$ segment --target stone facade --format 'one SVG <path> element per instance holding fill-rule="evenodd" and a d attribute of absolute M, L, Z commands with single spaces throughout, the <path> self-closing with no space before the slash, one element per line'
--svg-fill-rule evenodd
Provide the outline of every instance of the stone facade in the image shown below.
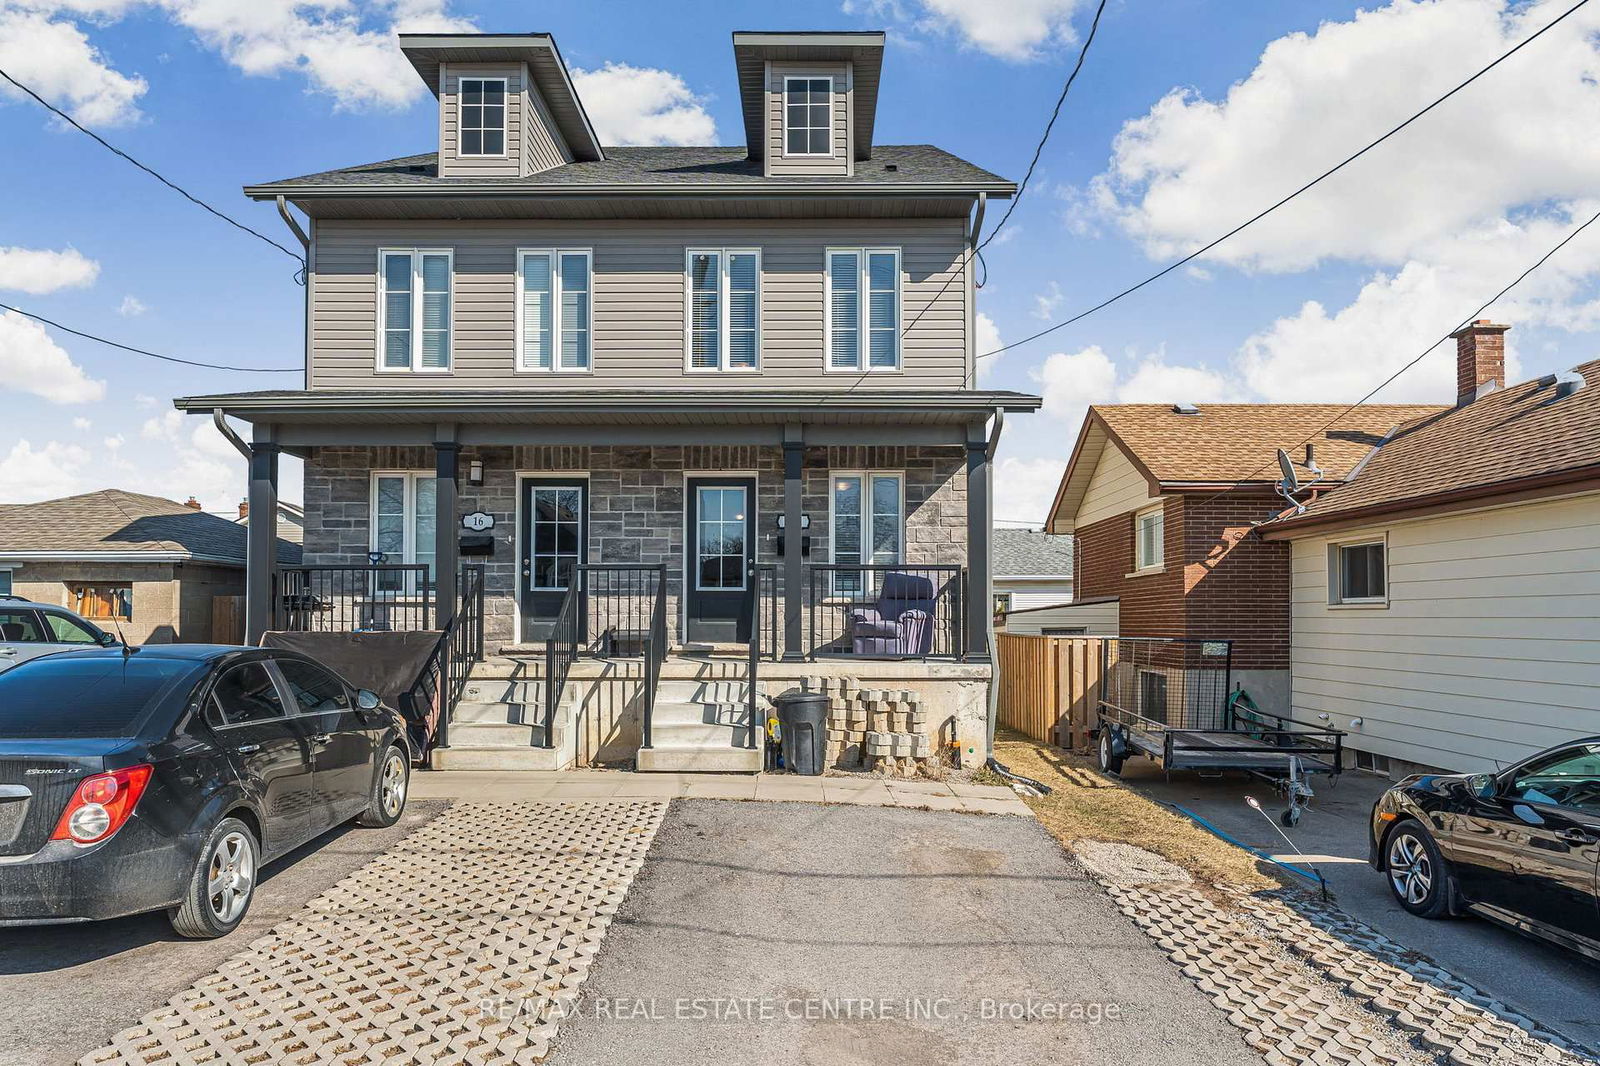
<path fill-rule="evenodd" d="M 590 485 L 590 563 L 668 563 L 670 628 L 676 638 L 679 622 L 677 599 L 683 583 L 684 474 L 752 473 L 757 479 L 757 562 L 778 564 L 776 519 L 783 507 L 782 449 L 775 446 L 707 446 L 559 446 L 467 447 L 461 452 L 460 513 L 482 511 L 495 516 L 493 556 L 462 559 L 486 566 L 486 643 L 492 647 L 517 642 L 515 594 L 519 579 L 518 492 L 520 475 L 585 474 Z M 810 562 L 828 562 L 831 472 L 860 470 L 904 472 L 906 564 L 966 565 L 966 511 L 964 453 L 959 447 L 911 446 L 809 447 L 805 454 L 803 508 L 812 520 Z M 433 449 L 393 447 L 322 447 L 305 461 L 305 563 L 365 563 L 370 544 L 371 472 L 376 470 L 432 473 Z M 465 473 L 473 459 L 483 462 L 484 485 L 470 486 Z"/>

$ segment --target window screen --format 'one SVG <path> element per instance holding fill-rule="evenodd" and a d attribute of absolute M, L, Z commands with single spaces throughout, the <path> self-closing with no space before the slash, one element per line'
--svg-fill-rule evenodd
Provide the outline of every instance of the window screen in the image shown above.
<path fill-rule="evenodd" d="M 1384 543 L 1379 542 L 1339 547 L 1339 598 L 1341 602 L 1353 602 L 1382 600 L 1386 592 Z"/>

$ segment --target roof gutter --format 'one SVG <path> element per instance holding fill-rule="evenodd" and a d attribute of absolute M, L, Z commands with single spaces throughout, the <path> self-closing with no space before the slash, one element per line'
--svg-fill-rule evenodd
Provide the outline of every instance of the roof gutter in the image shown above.
<path fill-rule="evenodd" d="M 1460 505 L 1495 499 L 1506 505 L 1552 496 L 1600 490 L 1600 463 L 1581 467 L 1482 485 L 1460 488 L 1432 494 L 1324 513 L 1313 510 L 1291 518 L 1272 520 L 1257 527 L 1257 532 L 1266 540 L 1290 539 L 1307 531 L 1366 524 L 1370 519 L 1389 516 L 1425 517 L 1435 511 L 1457 509 Z"/>
<path fill-rule="evenodd" d="M 1016 184 L 1008 182 L 885 185 L 793 183 L 774 185 L 763 182 L 760 191 L 735 191 L 741 186 L 725 184 L 661 185 L 578 184 L 558 186 L 520 186 L 468 184 L 442 186 L 436 185 L 290 185 L 281 183 L 245 187 L 244 194 L 252 200 L 378 198 L 407 199 L 545 199 L 640 197 L 682 198 L 710 196 L 721 201 L 850 196 L 877 198 L 916 196 L 967 196 L 985 194 L 1007 199 L 1015 195 Z"/>
<path fill-rule="evenodd" d="M 0 551 L 0 566 L 13 561 L 40 561 L 125 563 L 130 562 L 165 563 L 193 562 L 243 567 L 245 563 L 242 558 L 205 555 L 179 551 Z"/>

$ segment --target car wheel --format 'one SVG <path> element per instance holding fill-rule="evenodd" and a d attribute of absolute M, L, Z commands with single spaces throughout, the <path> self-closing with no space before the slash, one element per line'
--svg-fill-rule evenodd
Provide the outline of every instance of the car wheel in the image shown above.
<path fill-rule="evenodd" d="M 1123 767 L 1124 757 L 1117 754 L 1112 734 L 1112 728 L 1108 725 L 1102 725 L 1100 729 L 1097 748 L 1098 764 L 1102 772 L 1112 775 L 1120 775 Z"/>
<path fill-rule="evenodd" d="M 170 923 L 180 936 L 198 939 L 210 939 L 227 935 L 242 921 L 252 901 L 259 867 L 259 845 L 251 829 L 239 819 L 230 817 L 222 820 L 209 834 L 200 852 L 200 858 L 191 876 L 181 904 L 169 912 Z"/>
<path fill-rule="evenodd" d="M 404 752 L 397 744 L 388 748 L 384 754 L 367 808 L 356 820 L 364 827 L 381 828 L 395 824 L 404 812 L 408 792 L 410 765 Z"/>
<path fill-rule="evenodd" d="M 1390 889 L 1401 906 L 1411 913 L 1425 918 L 1436 918 L 1448 915 L 1451 892 L 1451 876 L 1431 835 L 1417 821 L 1407 820 L 1397 825 L 1388 838 L 1385 853 L 1385 870 Z"/>

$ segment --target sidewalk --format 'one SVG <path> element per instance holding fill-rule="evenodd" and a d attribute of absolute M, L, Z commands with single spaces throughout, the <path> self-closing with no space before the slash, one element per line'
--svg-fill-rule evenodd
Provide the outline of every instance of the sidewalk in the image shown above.
<path fill-rule="evenodd" d="M 863 776 L 815 777 L 786 774 L 749 774 L 638 773 L 610 770 L 572 770 L 553 772 L 507 771 L 432 771 L 413 774 L 410 794 L 417 799 L 442 799 L 500 802 L 675 798 L 830 803 L 1032 817 L 1029 809 L 1009 788 L 966 783 L 887 779 Z"/>

